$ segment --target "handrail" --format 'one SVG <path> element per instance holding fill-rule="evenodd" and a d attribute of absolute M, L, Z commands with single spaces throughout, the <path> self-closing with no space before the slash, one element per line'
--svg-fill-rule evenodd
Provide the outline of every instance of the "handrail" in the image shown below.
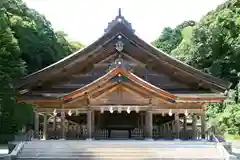
<path fill-rule="evenodd" d="M 31 129 L 32 130 L 30 130 L 26 133 L 24 137 L 24 141 L 30 141 L 36 138 L 37 139 L 41 138 L 40 137 L 37 132 Z"/>
<path fill-rule="evenodd" d="M 213 139 L 215 142 L 220 143 L 220 141 L 218 137 L 216 135 L 216 127 L 212 126 L 208 127 L 208 129 L 206 131 L 206 135 L 209 134 L 210 134 L 210 139 L 211 137 L 210 141 L 211 140 Z M 224 139 L 224 141 L 225 141 L 225 140 Z"/>

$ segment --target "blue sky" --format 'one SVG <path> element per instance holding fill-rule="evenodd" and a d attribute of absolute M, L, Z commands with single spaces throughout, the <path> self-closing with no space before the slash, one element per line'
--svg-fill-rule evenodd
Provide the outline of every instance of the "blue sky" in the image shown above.
<path fill-rule="evenodd" d="M 122 8 L 122 15 L 131 23 L 133 28 L 136 30 L 136 34 L 147 42 L 151 42 L 159 36 L 163 28 L 167 26 L 173 27 L 179 24 L 185 20 L 195 20 L 197 21 L 209 11 L 215 8 L 226 0 L 24 0 L 30 8 L 34 8 L 46 17 L 52 23 L 54 30 L 62 30 L 69 35 L 69 39 L 79 41 L 85 45 L 88 45 L 94 41 L 102 35 L 107 25 L 118 13 L 118 8 Z"/>

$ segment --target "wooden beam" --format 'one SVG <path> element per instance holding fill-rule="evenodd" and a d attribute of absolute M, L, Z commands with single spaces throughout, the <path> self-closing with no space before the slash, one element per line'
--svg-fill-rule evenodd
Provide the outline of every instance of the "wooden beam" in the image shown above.
<path fill-rule="evenodd" d="M 134 58 L 127 53 L 126 52 L 122 52 L 122 55 L 132 61 L 138 64 L 140 64 L 138 65 L 144 68 L 146 67 L 146 64 L 143 63 Z"/>
<path fill-rule="evenodd" d="M 114 52 L 116 53 L 114 53 L 106 58 L 102 60 L 95 64 L 94 63 L 94 67 L 96 65 L 103 64 L 109 60 L 111 60 L 113 58 L 117 58 L 118 53 Z"/>

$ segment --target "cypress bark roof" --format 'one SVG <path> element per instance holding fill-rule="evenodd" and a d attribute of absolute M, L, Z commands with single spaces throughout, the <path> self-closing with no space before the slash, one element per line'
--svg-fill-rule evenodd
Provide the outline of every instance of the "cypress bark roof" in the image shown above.
<path fill-rule="evenodd" d="M 116 44 L 119 40 L 123 41 L 126 50 L 135 54 L 135 56 L 145 56 L 146 61 L 148 64 L 146 65 L 154 65 L 154 67 L 159 67 L 164 66 L 169 69 L 174 76 L 182 76 L 183 78 L 190 79 L 200 85 L 205 86 L 208 88 L 212 88 L 217 91 L 223 92 L 230 88 L 231 83 L 215 77 L 209 74 L 205 73 L 190 66 L 182 62 L 162 51 L 151 45 L 147 43 L 136 35 L 133 30 L 130 23 L 126 21 L 124 17 L 120 14 L 109 25 L 104 34 L 97 40 L 88 46 L 72 54 L 49 66 L 38 71 L 28 75 L 19 82 L 16 87 L 20 89 L 30 88 L 44 82 L 50 80 L 55 78 L 53 77 L 66 77 L 66 73 L 71 74 L 77 68 L 80 70 L 87 66 L 94 64 L 97 58 L 108 57 L 112 52 L 116 50 Z"/>

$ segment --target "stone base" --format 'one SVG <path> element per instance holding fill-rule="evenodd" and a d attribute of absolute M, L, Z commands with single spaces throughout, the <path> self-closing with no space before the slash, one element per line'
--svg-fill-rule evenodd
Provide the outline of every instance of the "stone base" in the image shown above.
<path fill-rule="evenodd" d="M 154 141 L 154 139 L 150 138 L 145 138 L 145 140 L 150 141 Z"/>
<path fill-rule="evenodd" d="M 90 138 L 87 138 L 86 141 L 92 141 L 94 139 Z"/>

